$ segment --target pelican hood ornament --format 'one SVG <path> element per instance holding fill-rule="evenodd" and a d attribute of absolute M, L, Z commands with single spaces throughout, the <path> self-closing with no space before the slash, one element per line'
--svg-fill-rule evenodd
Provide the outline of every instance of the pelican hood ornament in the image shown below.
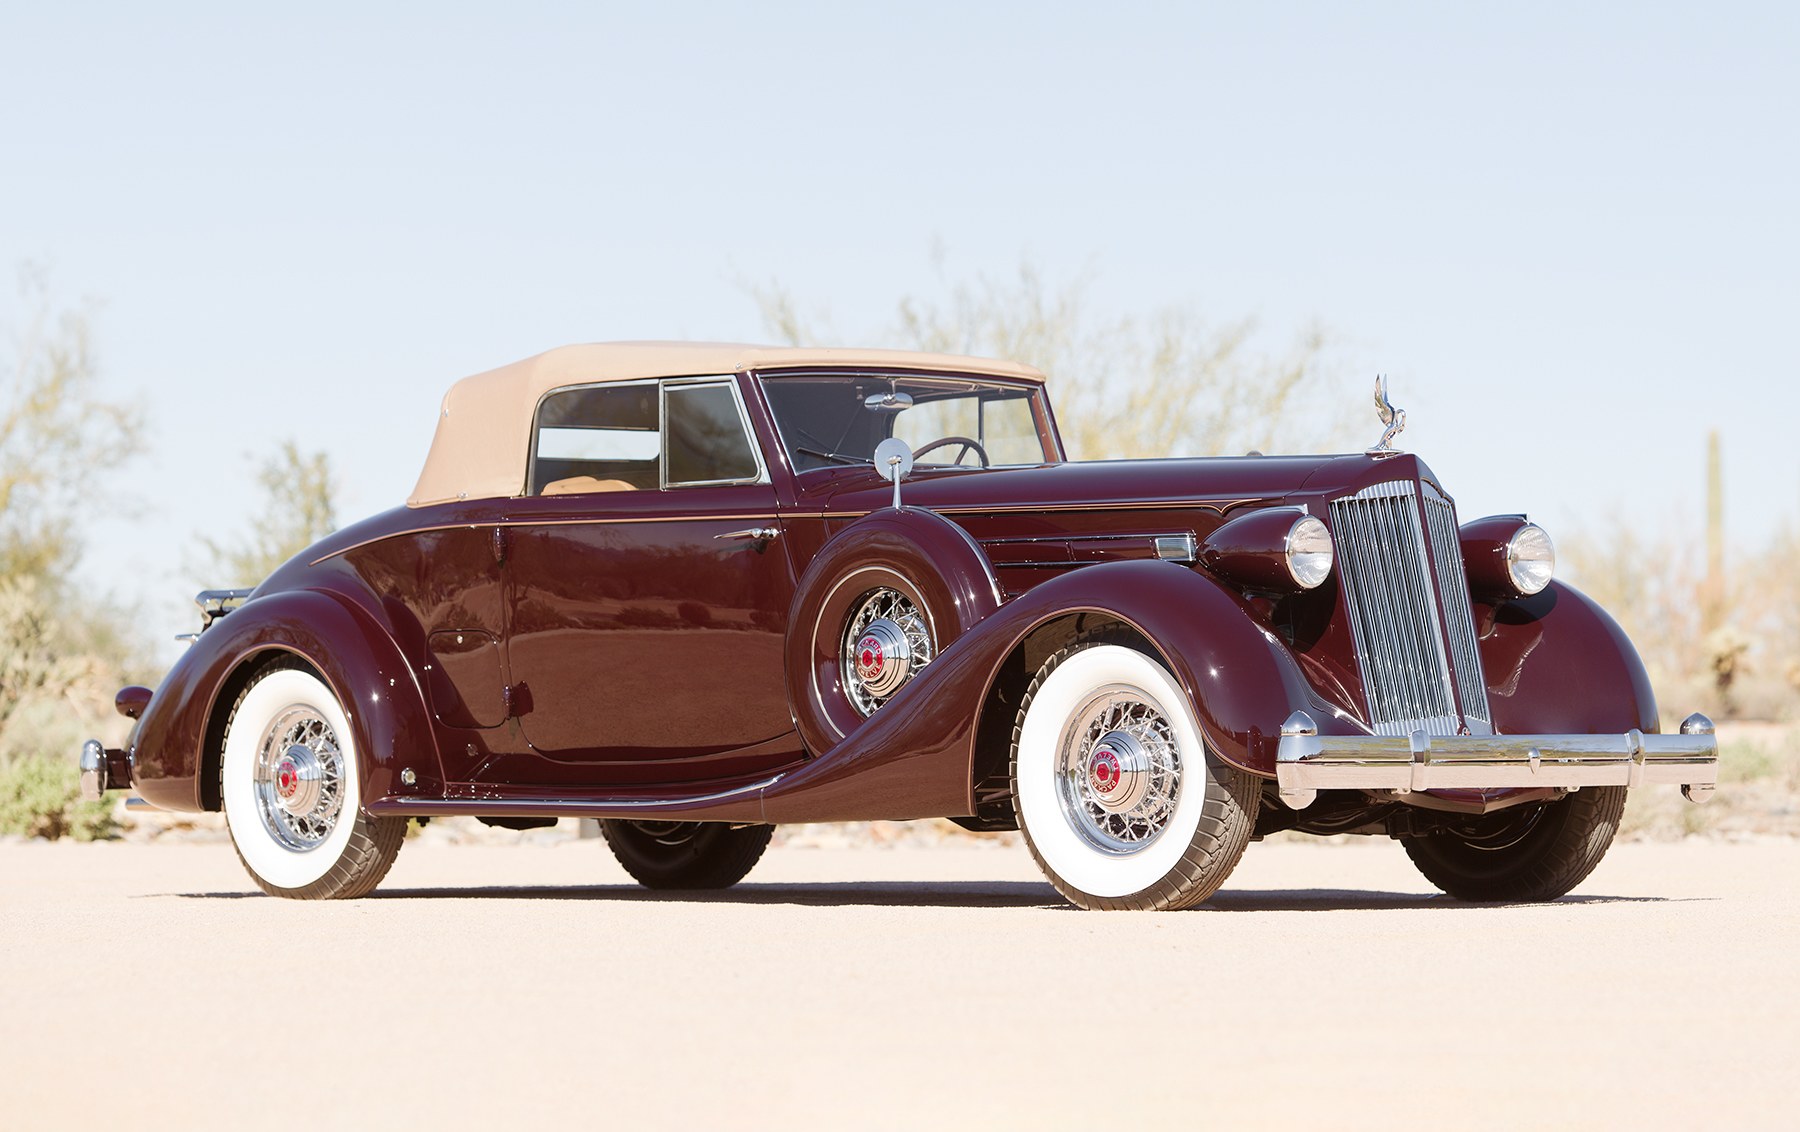
<path fill-rule="evenodd" d="M 1395 408 L 1389 400 L 1385 375 L 1378 375 L 1376 379 L 1374 399 L 1379 419 L 1386 428 L 1377 445 L 1366 450 L 1367 455 L 1378 458 L 1394 455 L 1401 451 L 1391 445 L 1394 438 L 1405 429 L 1406 415 L 1404 410 Z"/>

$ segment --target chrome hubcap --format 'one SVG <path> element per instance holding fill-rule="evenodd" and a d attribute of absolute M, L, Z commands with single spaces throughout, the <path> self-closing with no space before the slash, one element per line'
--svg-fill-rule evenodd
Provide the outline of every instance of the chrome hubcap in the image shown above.
<path fill-rule="evenodd" d="M 911 650 L 903 629 L 891 619 L 880 618 L 868 625 L 854 647 L 854 673 L 872 697 L 890 697 L 910 674 L 912 662 Z"/>
<path fill-rule="evenodd" d="M 296 816 L 304 816 L 313 812 L 321 799 L 324 779 L 324 767 L 317 754 L 307 747 L 297 743 L 290 746 L 274 765 L 273 776 L 276 803 L 285 813 Z"/>
<path fill-rule="evenodd" d="M 314 848 L 328 839 L 342 813 L 344 760 L 334 731 L 314 708 L 296 704 L 275 715 L 259 742 L 252 783 L 263 825 L 275 842 L 300 853 Z"/>
<path fill-rule="evenodd" d="M 933 658 L 934 650 L 929 626 L 917 605 L 896 589 L 882 588 L 867 594 L 858 605 L 847 623 L 842 652 L 843 683 L 854 707 L 864 716 L 870 715 Z"/>
<path fill-rule="evenodd" d="M 1094 802 L 1107 813 L 1129 813 L 1147 796 L 1151 785 L 1151 762 L 1144 746 L 1134 735 L 1125 731 L 1112 731 L 1103 735 L 1087 756 L 1087 771 L 1088 785 Z"/>
<path fill-rule="evenodd" d="M 1068 823 L 1093 847 L 1113 855 L 1128 855 L 1144 848 L 1165 830 L 1174 812 L 1181 781 L 1180 755 L 1169 719 L 1135 687 L 1115 686 L 1099 690 L 1072 712 L 1062 732 L 1058 763 L 1058 796 Z"/>

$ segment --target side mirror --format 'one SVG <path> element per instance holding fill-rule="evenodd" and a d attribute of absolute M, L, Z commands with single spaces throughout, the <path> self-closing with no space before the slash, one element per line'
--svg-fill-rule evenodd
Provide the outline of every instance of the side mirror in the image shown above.
<path fill-rule="evenodd" d="M 901 507 L 900 482 L 912 470 L 914 462 L 912 450 L 905 441 L 896 436 L 883 440 L 876 448 L 872 457 L 878 473 L 894 485 L 893 505 L 897 510 Z M 897 396 L 906 397 L 905 393 Z"/>

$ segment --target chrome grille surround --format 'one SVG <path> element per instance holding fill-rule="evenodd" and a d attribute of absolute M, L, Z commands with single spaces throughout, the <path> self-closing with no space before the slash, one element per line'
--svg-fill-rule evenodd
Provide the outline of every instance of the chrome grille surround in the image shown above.
<path fill-rule="evenodd" d="M 1492 734 L 1453 506 L 1436 488 L 1426 483 L 1423 507 L 1419 482 L 1409 479 L 1379 483 L 1330 502 L 1332 532 L 1339 556 L 1341 584 L 1370 709 L 1370 723 L 1376 735 L 1406 736 L 1417 730 L 1433 735 L 1478 734 Z"/>

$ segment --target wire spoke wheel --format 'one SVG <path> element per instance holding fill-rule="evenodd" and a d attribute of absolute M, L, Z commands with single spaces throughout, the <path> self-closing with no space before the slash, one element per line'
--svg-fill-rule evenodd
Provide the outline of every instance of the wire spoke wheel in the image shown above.
<path fill-rule="evenodd" d="M 289 849 L 302 852 L 313 850 L 326 841 L 335 827 L 342 810 L 344 764 L 336 733 L 314 708 L 296 704 L 284 709 L 268 724 L 259 743 L 253 777 L 259 814 L 270 836 Z"/>
<path fill-rule="evenodd" d="M 882 586 L 865 594 L 854 607 L 845 628 L 840 651 L 843 686 L 853 706 L 864 717 L 871 715 L 936 656 L 930 623 L 913 599 L 896 589 Z"/>
<path fill-rule="evenodd" d="M 219 764 L 220 794 L 233 844 L 258 887 L 273 895 L 301 899 L 354 898 L 371 892 L 393 864 L 405 835 L 406 818 L 378 818 L 363 812 L 356 740 L 348 716 L 330 687 L 314 673 L 291 662 L 276 662 L 253 679 L 238 698 L 225 725 L 225 741 Z"/>
<path fill-rule="evenodd" d="M 1163 663 L 1108 629 L 1058 651 L 1046 660 L 1024 696 L 1015 727 L 1011 779 L 1015 812 L 1035 860 L 1058 890 L 1075 904 L 1088 909 L 1178 909 L 1198 904 L 1216 891 L 1237 864 L 1252 831 L 1260 793 L 1255 777 L 1219 759 L 1206 745 L 1187 695 Z"/>
<path fill-rule="evenodd" d="M 1070 714 L 1060 746 L 1058 785 L 1064 812 L 1071 824 L 1100 851 L 1121 855 L 1137 852 L 1156 839 L 1167 827 L 1175 811 L 1181 778 L 1180 756 L 1172 725 L 1154 704 L 1145 701 L 1137 689 L 1115 684 L 1100 690 Z"/>

